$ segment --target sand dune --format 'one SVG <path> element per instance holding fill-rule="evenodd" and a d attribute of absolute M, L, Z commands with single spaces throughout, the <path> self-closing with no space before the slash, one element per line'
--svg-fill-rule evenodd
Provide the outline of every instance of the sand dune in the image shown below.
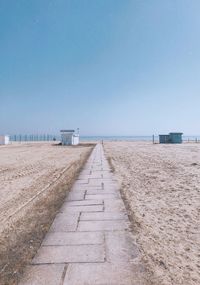
<path fill-rule="evenodd" d="M 143 255 L 149 269 L 152 273 L 152 278 L 153 284 L 166 285 L 200 285 L 200 144 L 164 145 L 154 145 L 144 142 L 109 142 L 105 144 L 106 154 L 110 159 L 118 179 L 121 184 L 121 188 L 129 206 L 132 217 L 137 239 Z"/>

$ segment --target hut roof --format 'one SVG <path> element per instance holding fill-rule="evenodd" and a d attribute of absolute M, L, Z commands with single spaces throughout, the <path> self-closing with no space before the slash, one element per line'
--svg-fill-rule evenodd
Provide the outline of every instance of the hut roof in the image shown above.
<path fill-rule="evenodd" d="M 60 132 L 68 132 L 71 133 L 76 131 L 74 130 L 60 130 Z"/>

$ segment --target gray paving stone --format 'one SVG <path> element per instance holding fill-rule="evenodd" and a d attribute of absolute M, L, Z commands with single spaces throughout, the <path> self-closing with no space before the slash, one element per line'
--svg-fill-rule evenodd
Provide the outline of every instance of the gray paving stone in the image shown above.
<path fill-rule="evenodd" d="M 121 231 L 117 232 L 106 232 L 105 234 L 106 248 L 106 261 L 114 263 L 133 262 L 135 258 L 139 257 L 139 252 L 134 240 L 130 232 Z"/>
<path fill-rule="evenodd" d="M 63 285 L 145 285 L 146 281 L 141 279 L 141 272 L 143 271 L 142 267 L 137 265 L 124 263 L 125 264 L 112 264 L 108 263 L 98 264 L 89 264 L 77 264 L 69 265 L 64 281 Z"/>
<path fill-rule="evenodd" d="M 72 201 L 83 200 L 85 195 L 86 191 L 82 191 L 78 192 L 72 191 L 74 192 L 70 192 L 65 200 L 66 201 Z"/>
<path fill-rule="evenodd" d="M 111 179 L 115 179 L 114 175 L 110 172 L 105 171 L 101 174 L 103 175 L 103 179 L 107 179 L 105 178 L 109 179 L 107 178 Z"/>
<path fill-rule="evenodd" d="M 89 181 L 88 185 L 91 186 L 102 186 L 102 182 L 103 184 L 105 180 L 101 179 L 89 179 Z"/>
<path fill-rule="evenodd" d="M 99 244 L 103 244 L 104 240 L 104 236 L 103 233 L 99 232 L 63 232 L 55 232 L 47 234 L 42 244 L 43 245 L 86 245 Z"/>
<path fill-rule="evenodd" d="M 129 228 L 129 226 L 128 222 L 121 220 L 114 220 L 96 221 L 83 221 L 83 220 L 79 222 L 77 230 L 80 231 L 117 231 L 124 230 Z"/>
<path fill-rule="evenodd" d="M 18 285 L 60 285 L 62 280 L 63 275 L 65 267 L 68 267 L 64 264 L 59 264 L 55 265 L 54 264 L 50 265 L 36 265 L 28 266 L 22 279 L 19 283 Z"/>
<path fill-rule="evenodd" d="M 104 174 L 105 173 L 112 173 L 111 170 L 103 170 L 105 169 L 97 170 L 93 170 L 92 168 L 91 173 L 93 174 L 100 173 Z"/>
<path fill-rule="evenodd" d="M 89 175 L 88 179 L 102 179 L 103 173 L 101 172 L 94 172 L 96 173 L 92 172 L 90 176 Z"/>
<path fill-rule="evenodd" d="M 110 177 L 108 178 L 102 178 L 104 177 L 98 179 L 101 180 L 99 179 L 103 180 L 102 183 L 106 183 L 110 185 L 110 184 L 113 184 L 114 186 L 115 182 L 114 178 L 112 183 L 110 181 L 111 178 Z M 89 178 L 89 183 L 93 180 L 95 179 Z"/>
<path fill-rule="evenodd" d="M 89 181 L 89 180 L 91 176 L 90 174 L 80 174 L 78 178 L 78 180 L 82 180 L 83 179 Z"/>
<path fill-rule="evenodd" d="M 103 199 L 101 200 L 109 199 L 113 199 L 111 200 L 115 199 L 119 199 L 119 195 L 115 194 L 105 194 L 99 193 L 101 194 L 96 194 L 94 195 L 90 194 L 86 194 L 85 199 L 87 200 L 89 200 L 100 199 L 98 200 Z"/>
<path fill-rule="evenodd" d="M 102 186 L 104 191 L 107 191 L 114 190 L 118 192 L 120 192 L 118 188 L 115 184 L 109 184 L 109 185 L 104 183 Z"/>
<path fill-rule="evenodd" d="M 114 211 L 121 212 L 126 212 L 126 209 L 122 200 L 120 199 L 116 200 L 118 199 L 114 200 L 105 200 L 104 203 L 104 207 L 105 211 L 109 211 L 110 212 Z"/>
<path fill-rule="evenodd" d="M 98 185 L 82 184 L 76 184 L 78 185 L 74 185 L 72 189 L 72 191 L 84 191 L 90 189 L 102 189 L 102 185 L 98 184 Z"/>
<path fill-rule="evenodd" d="M 59 214 L 56 217 L 50 228 L 50 232 L 55 232 L 75 231 L 77 227 L 79 217 L 79 213 L 77 211 L 77 213 Z"/>
<path fill-rule="evenodd" d="M 114 189 L 105 190 L 101 189 L 96 190 L 90 189 L 86 191 L 86 194 L 91 195 L 106 194 L 113 194 L 117 193 L 118 196 L 119 194 L 119 192 Z"/>
<path fill-rule="evenodd" d="M 111 168 L 109 167 L 101 167 L 101 170 L 102 171 L 104 171 L 111 172 Z M 91 170 L 96 171 L 100 170 L 100 169 L 95 169 L 95 168 Z"/>
<path fill-rule="evenodd" d="M 60 263 L 89 262 L 104 262 L 105 257 L 104 246 L 102 245 L 71 245 L 69 246 L 42 246 L 39 251 L 35 258 L 33 260 L 33 264 L 53 264 Z"/>
<path fill-rule="evenodd" d="M 100 172 L 95 172 L 94 175 L 92 171 L 90 174 L 86 174 L 82 175 L 79 176 L 79 180 L 80 178 L 83 179 L 88 179 L 89 182 L 89 179 L 102 179 L 103 178 L 103 174 Z"/>
<path fill-rule="evenodd" d="M 128 221 L 128 217 L 127 214 L 123 213 L 113 212 L 102 212 L 90 213 L 84 212 L 86 213 L 81 213 L 80 220 L 84 221 L 97 221 L 114 220 L 124 220 Z"/>
<path fill-rule="evenodd" d="M 109 180 L 104 179 L 104 181 L 102 181 L 102 183 L 105 189 L 106 188 L 114 188 L 118 189 L 118 187 L 117 182 L 116 184 L 113 180 L 113 182 L 109 182 Z"/>
<path fill-rule="evenodd" d="M 86 167 L 84 167 L 84 168 L 81 172 L 80 176 L 83 175 L 90 175 L 91 174 L 91 170 L 90 169 L 86 169 Z"/>
<path fill-rule="evenodd" d="M 93 205 L 89 206 L 78 206 L 69 207 L 67 206 L 61 208 L 63 209 L 59 210 L 63 213 L 67 213 L 80 212 L 102 212 L 104 210 L 104 206 L 102 205 Z"/>
<path fill-rule="evenodd" d="M 64 206 L 68 207 L 79 206 L 97 205 L 103 205 L 103 201 L 102 199 L 98 199 L 98 196 L 97 199 L 84 200 L 78 201 L 72 201 L 66 202 L 65 201 Z"/>
<path fill-rule="evenodd" d="M 104 169 L 100 166 L 95 166 L 97 167 L 92 167 L 91 169 L 92 173 L 94 171 L 102 171 Z"/>

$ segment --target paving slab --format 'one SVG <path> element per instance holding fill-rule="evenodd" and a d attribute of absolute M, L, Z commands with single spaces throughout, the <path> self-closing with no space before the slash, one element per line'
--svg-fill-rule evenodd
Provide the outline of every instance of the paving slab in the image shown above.
<path fill-rule="evenodd" d="M 101 167 L 96 166 L 98 167 L 94 167 L 90 170 L 93 172 L 98 171 L 103 171 L 104 169 L 100 166 Z M 105 169 L 108 170 L 110 169 Z"/>
<path fill-rule="evenodd" d="M 48 265 L 45 264 L 41 265 L 27 266 L 26 271 L 20 283 L 20 285 L 60 285 L 66 272 L 67 266 L 64 264 L 54 264 Z"/>
<path fill-rule="evenodd" d="M 94 168 L 91 170 L 96 171 L 104 171 L 111 172 L 111 168 L 107 167 L 103 167 L 99 168 Z"/>
<path fill-rule="evenodd" d="M 96 166 L 94 162 L 91 168 L 92 172 L 94 169 L 94 171 L 98 170 L 102 170 L 102 165 L 100 164 L 97 165 L 96 163 Z"/>
<path fill-rule="evenodd" d="M 105 180 L 101 178 L 97 179 L 89 179 L 89 183 L 87 183 L 91 186 L 102 186 L 103 183 L 105 183 Z"/>
<path fill-rule="evenodd" d="M 121 212 L 126 212 L 126 209 L 124 204 L 122 200 L 121 199 L 109 200 L 110 199 L 104 201 L 104 203 L 105 211 L 109 211 L 110 212 L 114 211 Z"/>
<path fill-rule="evenodd" d="M 90 174 L 85 174 L 80 176 L 82 180 L 83 179 L 88 179 L 89 182 L 89 179 L 102 179 L 103 177 L 103 176 L 102 172 L 94 173 L 94 175 L 92 171 Z"/>
<path fill-rule="evenodd" d="M 97 175 L 94 175 L 94 177 L 92 175 L 88 177 L 89 183 L 93 181 L 91 180 L 94 180 L 95 179 L 100 181 L 101 179 L 101 182 L 105 182 L 106 184 L 106 182 L 111 183 L 110 180 L 113 179 L 113 182 L 117 181 L 113 178 L 111 178 L 111 176 L 110 175 L 106 177 L 103 177 L 103 176 L 102 172 L 98 172 L 101 174 L 101 177 L 95 177 Z"/>
<path fill-rule="evenodd" d="M 123 220 L 128 221 L 128 217 L 126 213 L 110 212 L 99 212 L 93 213 L 83 212 L 85 213 L 81 213 L 80 220 L 85 221 L 102 221 L 109 220 L 113 221 L 114 220 Z"/>
<path fill-rule="evenodd" d="M 60 211 L 60 212 L 64 213 L 81 212 L 100 212 L 104 210 L 104 206 L 103 205 L 99 205 L 83 206 L 79 206 L 67 207 L 66 204 L 64 208 L 63 206 Z"/>
<path fill-rule="evenodd" d="M 104 169 L 96 170 L 92 169 L 90 173 L 91 174 L 96 174 L 101 173 L 102 174 L 107 173 L 111 173 L 112 174 L 111 170 L 109 169 L 110 170 Z"/>
<path fill-rule="evenodd" d="M 79 176 L 77 181 L 79 181 L 83 179 L 89 181 L 89 180 L 91 176 L 91 174 L 90 173 L 86 174 L 82 174 L 82 172 Z"/>
<path fill-rule="evenodd" d="M 115 193 L 116 194 L 112 193 L 113 194 L 109 193 L 110 194 L 99 193 L 101 194 L 96 194 L 94 195 L 90 194 L 86 194 L 85 196 L 85 200 L 92 200 L 97 199 L 101 200 L 102 198 L 102 200 L 109 199 L 117 199 L 119 198 L 119 194 Z"/>
<path fill-rule="evenodd" d="M 119 192 L 114 189 L 105 190 L 101 189 L 94 189 L 96 190 L 92 189 L 90 189 L 86 191 L 86 194 L 90 195 L 107 194 L 116 194 L 116 192 L 118 196 L 119 194 Z"/>
<path fill-rule="evenodd" d="M 52 232 L 54 233 L 49 233 L 45 238 L 42 244 L 43 245 L 86 245 L 103 244 L 104 242 L 104 234 L 101 232 Z"/>
<path fill-rule="evenodd" d="M 75 263 L 90 262 L 104 262 L 105 257 L 105 253 L 104 246 L 102 245 L 71 245 L 69 246 L 42 246 L 39 251 L 35 258 L 33 260 L 33 264 L 46 264 L 67 263 L 72 263 L 77 262 Z"/>
<path fill-rule="evenodd" d="M 91 174 L 91 170 L 90 169 L 86 169 L 86 166 L 84 166 L 84 168 L 81 172 L 80 176 L 83 175 L 90 175 Z"/>
<path fill-rule="evenodd" d="M 90 179 L 102 179 L 103 177 L 103 173 L 101 172 L 94 172 L 92 171 L 91 175 L 87 178 Z"/>
<path fill-rule="evenodd" d="M 96 199 L 94 199 L 95 197 L 94 198 L 89 200 L 88 198 L 88 200 L 84 199 L 86 200 L 76 201 L 72 201 L 66 202 L 65 201 L 64 206 L 69 207 L 78 206 L 99 205 L 103 205 L 103 201 L 101 197 L 99 200 L 97 196 Z"/>
<path fill-rule="evenodd" d="M 109 179 L 107 178 L 111 179 L 115 179 L 114 175 L 110 172 L 106 171 L 105 170 L 102 174 L 103 177 L 101 178 L 106 179 L 106 178 Z"/>
<path fill-rule="evenodd" d="M 105 182 L 102 186 L 103 190 L 105 191 L 114 190 L 119 192 L 119 191 L 117 186 L 113 184 L 105 184 Z M 87 191 L 87 188 L 86 189 Z"/>
<path fill-rule="evenodd" d="M 108 262 L 117 263 L 121 263 L 128 262 L 132 263 L 139 256 L 139 252 L 134 239 L 130 232 L 118 231 L 116 232 L 106 232 L 105 234 L 106 248 L 106 259 Z"/>
<path fill-rule="evenodd" d="M 101 185 L 98 183 L 97 185 L 83 184 L 77 184 L 73 186 L 72 191 L 84 191 L 90 189 L 102 189 L 102 185 Z"/>
<path fill-rule="evenodd" d="M 118 188 L 117 182 L 116 184 L 114 181 L 110 182 L 109 180 L 103 179 L 102 184 L 104 188 L 110 188 L 108 187 L 112 188 L 112 187 L 116 189 L 117 188 Z"/>
<path fill-rule="evenodd" d="M 68 215 L 64 214 L 58 214 L 55 219 L 50 228 L 50 232 L 51 232 L 60 231 L 58 232 L 67 231 L 75 231 L 77 227 L 78 221 L 80 215 L 78 211 L 77 213 L 69 213 Z"/>
<path fill-rule="evenodd" d="M 127 221 L 121 220 L 111 220 L 98 221 L 85 221 L 81 220 L 78 225 L 77 231 L 117 231 L 124 230 L 129 228 L 129 225 Z"/>
<path fill-rule="evenodd" d="M 105 263 L 101 264 L 79 264 L 69 265 L 64 281 L 63 285 L 146 285 L 145 280 L 142 280 L 141 277 L 142 268 L 140 266 L 126 263 L 122 264 L 116 264 Z"/>

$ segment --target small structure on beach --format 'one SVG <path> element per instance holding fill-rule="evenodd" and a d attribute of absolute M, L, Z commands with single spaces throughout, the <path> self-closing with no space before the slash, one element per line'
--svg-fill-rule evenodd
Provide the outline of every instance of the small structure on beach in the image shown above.
<path fill-rule="evenodd" d="M 170 133 L 167 135 L 159 135 L 159 141 L 161 144 L 166 143 L 176 143 L 174 144 L 182 143 L 182 137 L 183 133 Z"/>
<path fill-rule="evenodd" d="M 62 145 L 78 145 L 79 143 L 79 132 L 75 133 L 75 130 L 62 130 L 60 131 L 61 133 L 61 141 Z"/>
<path fill-rule="evenodd" d="M 8 145 L 10 140 L 9 141 L 9 136 L 7 135 L 0 135 L 0 145 Z"/>

